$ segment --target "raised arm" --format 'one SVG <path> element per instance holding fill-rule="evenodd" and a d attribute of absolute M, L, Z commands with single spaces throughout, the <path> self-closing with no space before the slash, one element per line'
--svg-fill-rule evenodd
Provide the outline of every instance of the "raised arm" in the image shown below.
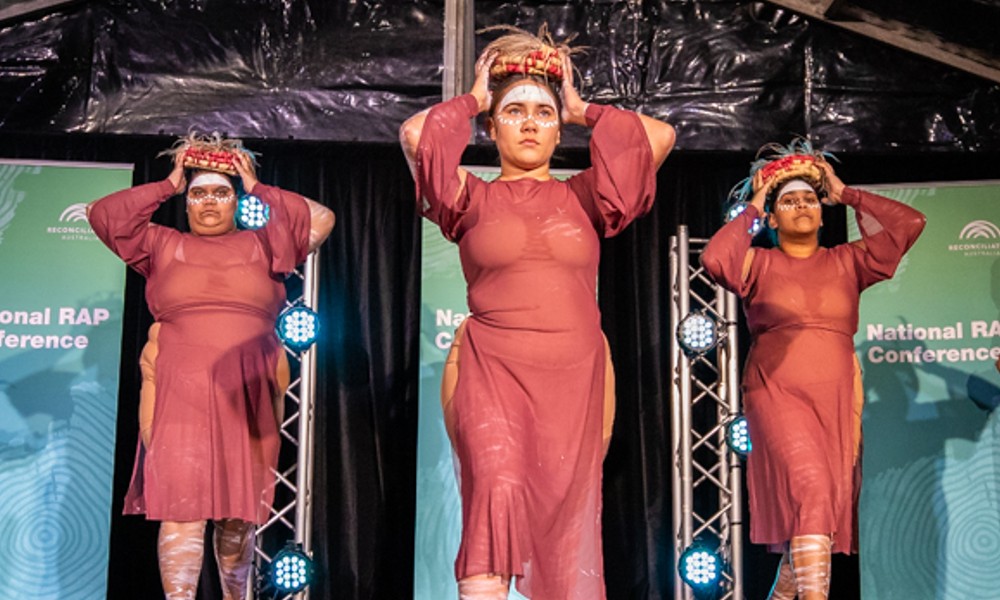
<path fill-rule="evenodd" d="M 418 146 L 426 118 L 431 109 L 427 108 L 415 114 L 406 120 L 401 126 L 399 132 L 399 140 L 412 175 L 416 179 L 416 158 Z"/>
<path fill-rule="evenodd" d="M 920 212 L 906 205 L 880 195 L 846 186 L 836 175 L 830 165 L 825 163 L 818 163 L 824 172 L 825 186 L 828 192 L 828 202 L 844 204 L 853 207 L 862 239 L 851 244 L 861 252 L 858 258 L 862 286 L 866 287 L 878 281 L 891 278 L 903 257 L 916 241 L 926 224 L 926 217 Z"/>
<path fill-rule="evenodd" d="M 148 275 L 150 264 L 150 237 L 154 227 L 151 223 L 151 218 L 159 205 L 174 195 L 183 191 L 186 184 L 183 168 L 175 159 L 175 167 L 169 176 L 164 180 L 137 186 L 119 191 L 87 204 L 87 217 L 95 233 L 101 241 L 127 264 L 144 275 Z"/>
<path fill-rule="evenodd" d="M 700 261 L 705 270 L 716 283 L 742 297 L 748 288 L 750 271 L 755 251 L 751 246 L 753 236 L 750 232 L 754 222 L 760 215 L 755 205 L 751 204 L 739 215 L 727 223 L 714 234 L 701 254 Z"/>
<path fill-rule="evenodd" d="M 327 239 L 335 225 L 335 215 L 333 211 L 327 207 L 309 198 L 304 198 L 310 210 L 310 222 L 309 251 L 311 252 L 315 250 Z"/>
<path fill-rule="evenodd" d="M 658 169 L 674 146 L 676 138 L 675 130 L 670 124 L 646 115 L 636 113 L 643 127 L 651 152 L 654 170 Z M 585 126 L 589 126 L 586 116 L 589 103 L 582 100 L 574 84 L 574 72 L 570 56 L 563 53 L 565 78 L 561 90 L 561 96 L 563 107 L 563 122 Z"/>
<path fill-rule="evenodd" d="M 326 239 L 330 234 L 335 224 L 335 214 L 331 209 L 311 199 L 299 195 L 298 197 L 304 200 L 309 210 L 309 232 L 308 253 L 316 250 Z M 233 163 L 242 181 L 244 190 L 251 191 L 260 183 L 249 166 L 250 157 L 247 153 L 236 152 Z"/>
<path fill-rule="evenodd" d="M 441 103 L 435 107 L 428 108 L 417 113 L 405 121 L 400 128 L 399 135 L 401 145 L 414 179 L 419 182 L 420 174 L 417 170 L 418 154 L 426 120 L 431 111 L 445 103 Z M 476 78 L 469 93 L 474 100 L 477 109 L 476 114 L 488 110 L 491 100 L 489 89 L 489 69 L 496 54 L 492 52 L 483 54 L 478 58 L 475 68 Z M 466 178 L 468 174 L 464 169 L 455 166 L 455 174 L 459 182 L 455 197 L 447 199 L 454 202 L 464 189 Z M 471 129 L 461 141 L 463 150 L 469 137 Z M 452 134 L 457 136 L 462 132 L 456 131 Z"/>
<path fill-rule="evenodd" d="M 741 296 L 745 295 L 749 282 L 749 278 L 755 252 L 752 246 L 754 220 L 763 218 L 766 197 L 775 180 L 764 182 L 759 171 L 755 176 L 753 188 L 756 190 L 745 210 L 714 234 L 700 257 L 701 264 L 713 279 L 723 287 Z"/>
<path fill-rule="evenodd" d="M 462 154 L 472 134 L 471 119 L 489 107 L 490 95 L 488 90 L 489 67 L 495 55 L 491 52 L 482 54 L 476 64 L 476 79 L 470 92 L 438 104 L 411 117 L 401 126 L 400 137 L 402 146 L 414 177 L 419 213 L 440 226 L 443 234 L 454 241 L 459 234 L 460 224 L 469 207 L 467 188 L 468 172 L 460 167 Z"/>

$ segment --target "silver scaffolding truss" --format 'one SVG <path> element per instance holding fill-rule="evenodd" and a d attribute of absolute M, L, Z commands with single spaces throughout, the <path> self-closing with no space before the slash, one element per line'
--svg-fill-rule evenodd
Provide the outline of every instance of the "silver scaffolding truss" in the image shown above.
<path fill-rule="evenodd" d="M 683 551 L 696 540 L 704 538 L 718 542 L 718 551 L 727 567 L 723 574 L 723 587 L 717 598 L 743 600 L 743 551 L 742 468 L 741 459 L 729 450 L 725 440 L 727 423 L 740 413 L 739 383 L 738 379 L 737 298 L 709 280 L 698 259 L 708 240 L 688 238 L 687 227 L 682 225 L 670 240 L 671 330 L 674 334 L 671 347 L 672 389 L 673 513 L 675 556 L 679 559 Z M 679 345 L 676 334 L 680 321 L 690 313 L 700 311 L 717 321 L 720 339 L 714 351 L 701 355 L 688 355 Z M 675 579 L 674 599 L 689 600 L 696 596 L 678 575 Z"/>
<path fill-rule="evenodd" d="M 316 358 L 314 345 L 301 353 L 286 348 L 292 377 L 284 398 L 284 417 L 280 427 L 282 443 L 277 470 L 275 496 L 268 521 L 257 527 L 254 564 L 256 576 L 250 578 L 247 600 L 272 596 L 264 595 L 268 568 L 274 557 L 291 540 L 312 558 L 312 526 L 314 450 Z M 316 311 L 318 300 L 318 252 L 312 252 L 304 263 L 286 278 L 287 307 L 301 305 Z M 280 595 L 275 597 L 309 600 L 309 587 L 297 594 Z"/>

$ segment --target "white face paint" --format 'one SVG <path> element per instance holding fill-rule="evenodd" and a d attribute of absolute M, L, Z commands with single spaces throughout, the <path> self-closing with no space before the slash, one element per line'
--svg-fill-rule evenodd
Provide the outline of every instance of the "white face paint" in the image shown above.
<path fill-rule="evenodd" d="M 232 189 L 232 183 L 229 178 L 218 173 L 212 172 L 201 172 L 193 178 L 189 186 L 190 187 L 204 186 L 208 185 L 225 186 Z"/>
<path fill-rule="evenodd" d="M 794 210 L 801 206 L 812 209 L 821 207 L 818 199 L 797 198 L 789 197 L 787 198 L 782 198 L 775 202 L 775 209 L 779 211 L 785 211 Z"/>
<path fill-rule="evenodd" d="M 796 191 L 806 191 L 815 193 L 816 191 L 812 186 L 802 179 L 792 179 L 784 184 L 779 190 L 776 196 L 777 198 L 774 204 L 775 209 L 781 211 L 793 210 L 799 207 L 800 205 L 806 208 L 818 208 L 820 203 L 818 198 L 785 197 L 788 193 Z"/>
<path fill-rule="evenodd" d="M 218 173 L 202 172 L 193 178 L 188 188 L 186 201 L 188 205 L 198 205 L 210 198 L 219 203 L 227 203 L 235 201 L 235 192 L 230 179 Z"/>
<path fill-rule="evenodd" d="M 560 124 L 556 100 L 548 89 L 534 83 L 527 81 L 509 88 L 498 104 L 495 118 L 498 124 L 518 127 L 530 118 L 538 127 L 545 128 L 558 127 Z M 527 109 L 528 105 L 534 107 L 534 112 L 530 114 Z"/>
<path fill-rule="evenodd" d="M 776 197 L 779 198 L 785 194 L 794 191 L 816 191 L 813 187 L 804 180 L 800 179 L 792 179 L 783 184 L 779 190 Z"/>

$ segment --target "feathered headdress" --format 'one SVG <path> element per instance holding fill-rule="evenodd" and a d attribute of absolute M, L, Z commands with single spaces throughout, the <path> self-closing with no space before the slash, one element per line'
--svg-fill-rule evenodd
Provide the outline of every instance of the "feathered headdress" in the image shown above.
<path fill-rule="evenodd" d="M 756 191 L 757 176 L 760 172 L 760 185 L 772 182 L 772 191 L 791 179 L 803 179 L 819 192 L 823 191 L 824 173 L 816 163 L 828 159 L 837 160 L 832 153 L 815 150 L 808 140 L 801 138 L 795 138 L 786 146 L 776 143 L 767 144 L 758 151 L 756 160 L 751 163 L 749 175 L 734 186 L 730 192 L 729 197 L 731 204 L 747 203 Z"/>
<path fill-rule="evenodd" d="M 249 155 L 251 171 L 255 170 L 255 153 L 245 148 L 240 139 L 224 138 L 218 131 L 208 135 L 202 135 L 192 132 L 178 139 L 171 148 L 160 152 L 160 156 L 167 155 L 173 157 L 183 154 L 183 166 L 187 168 L 220 172 L 230 175 L 237 175 L 237 171 L 233 163 L 236 154 L 240 153 Z"/>
<path fill-rule="evenodd" d="M 729 202 L 724 213 L 727 222 L 732 220 L 742 213 L 757 190 L 757 175 L 760 174 L 760 185 L 766 185 L 769 181 L 773 184 L 769 193 L 780 188 L 782 184 L 792 179 L 802 179 L 814 188 L 818 194 L 822 194 L 824 183 L 823 171 L 816 165 L 817 161 L 829 159 L 837 160 L 831 153 L 815 150 L 807 139 L 795 138 L 786 146 L 776 143 L 767 144 L 758 150 L 756 160 L 751 163 L 749 175 L 734 186 L 730 191 L 728 196 Z M 751 226 L 749 231 L 753 236 L 764 228 L 764 218 L 757 218 Z"/>
<path fill-rule="evenodd" d="M 582 48 L 570 48 L 571 37 L 561 42 L 555 42 L 548 30 L 547 24 L 542 24 L 537 35 L 513 26 L 501 25 L 484 28 L 478 32 L 503 31 L 509 32 L 487 44 L 484 52 L 496 51 L 497 55 L 490 69 L 490 77 L 495 80 L 502 79 L 513 74 L 533 75 L 562 82 L 565 74 L 562 54 L 570 55 L 582 51 Z"/>

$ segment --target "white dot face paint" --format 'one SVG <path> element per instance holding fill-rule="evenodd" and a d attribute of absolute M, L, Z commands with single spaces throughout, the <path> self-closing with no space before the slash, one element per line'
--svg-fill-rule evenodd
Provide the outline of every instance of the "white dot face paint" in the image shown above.
<path fill-rule="evenodd" d="M 518 117 L 502 116 L 497 116 L 496 120 L 498 124 L 507 126 L 518 127 L 528 120 L 532 120 L 539 128 L 547 128 L 558 127 L 560 124 L 558 119 L 547 120 L 541 119 L 536 115 L 523 115 Z"/>
<path fill-rule="evenodd" d="M 518 127 L 530 119 L 540 128 L 551 128 L 560 126 L 558 111 L 556 110 L 557 102 L 549 90 L 530 81 L 526 81 L 509 89 L 501 99 L 496 110 L 495 120 L 500 125 Z"/>
<path fill-rule="evenodd" d="M 790 198 L 783 198 L 776 201 L 774 206 L 777 211 L 788 211 L 797 209 L 800 206 L 811 209 L 820 208 L 820 203 L 818 199 L 806 198 Z"/>
<path fill-rule="evenodd" d="M 211 198 L 220 204 L 228 204 L 235 201 L 235 194 L 231 189 L 227 191 L 217 189 L 211 192 L 199 188 L 189 191 L 185 202 L 189 205 L 199 205 Z"/>
<path fill-rule="evenodd" d="M 218 203 L 226 204 L 235 201 L 235 193 L 231 181 L 221 174 L 209 172 L 202 172 L 193 178 L 188 188 L 186 201 L 188 205 L 199 205 L 212 197 Z"/>
<path fill-rule="evenodd" d="M 805 180 L 796 178 L 788 181 L 781 186 L 776 195 L 777 199 L 774 204 L 776 210 L 783 211 L 797 209 L 800 205 L 806 208 L 818 208 L 820 205 L 819 199 L 815 196 L 809 197 L 803 197 L 785 196 L 789 193 L 799 191 L 812 192 L 815 194 L 816 190 L 808 183 Z"/>

